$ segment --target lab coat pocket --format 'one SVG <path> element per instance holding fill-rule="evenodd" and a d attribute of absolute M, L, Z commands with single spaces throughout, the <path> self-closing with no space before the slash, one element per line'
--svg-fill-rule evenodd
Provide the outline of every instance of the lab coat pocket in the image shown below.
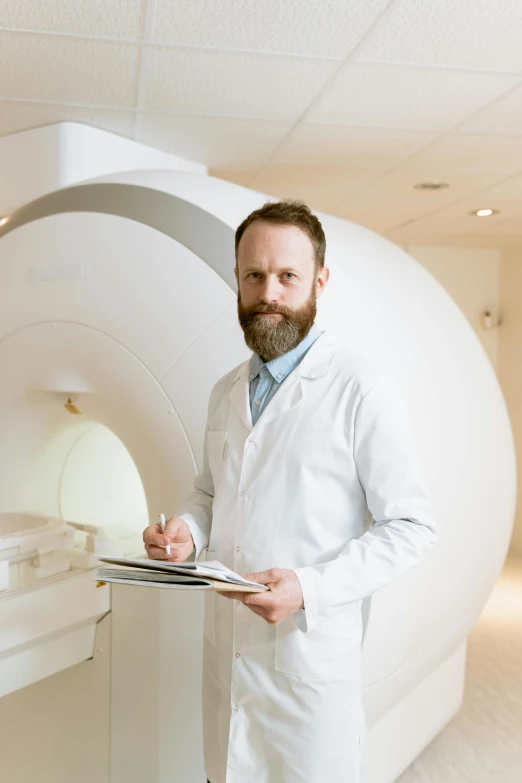
<path fill-rule="evenodd" d="M 353 676 L 350 653 L 360 646 L 360 625 L 357 620 L 357 610 L 360 602 L 354 602 L 333 617 L 324 618 L 314 630 L 304 633 L 298 628 L 292 616 L 276 626 L 275 669 L 279 672 L 304 678 L 331 679 L 347 679 Z"/>
<path fill-rule="evenodd" d="M 225 462 L 227 449 L 227 431 L 209 431 L 207 433 L 208 458 L 215 489 L 219 484 Z"/>

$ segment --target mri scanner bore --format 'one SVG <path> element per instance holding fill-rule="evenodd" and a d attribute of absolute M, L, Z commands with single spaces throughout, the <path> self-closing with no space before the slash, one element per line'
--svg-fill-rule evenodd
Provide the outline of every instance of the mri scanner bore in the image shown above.
<path fill-rule="evenodd" d="M 96 554 L 119 556 L 137 554 L 142 550 L 139 529 L 147 519 L 147 510 L 142 486 L 136 468 L 123 444 L 108 429 L 90 421 L 74 427 L 67 438 L 67 420 L 63 419 L 64 430 L 57 439 L 67 446 L 64 462 L 60 467 L 61 472 L 58 503 L 59 516 L 41 515 L 34 512 L 0 512 L 0 592 L 17 590 L 67 572 L 95 568 L 98 562 Z M 54 452 L 63 454 L 56 443 L 45 450 L 48 468 Z M 68 400 L 63 406 L 69 411 L 74 406 L 74 415 L 81 415 L 80 410 Z"/>
<path fill-rule="evenodd" d="M 128 170 L 67 187 L 20 206 L 0 228 L 0 511 L 8 515 L 35 515 L 43 524 L 32 527 L 35 535 L 52 521 L 60 531 L 65 521 L 92 526 L 109 539 L 108 525 L 123 525 L 131 538 L 163 512 L 173 513 L 189 495 L 202 460 L 208 398 L 215 381 L 249 357 L 237 319 L 233 234 L 243 217 L 266 201 L 266 196 L 195 172 Z M 515 486 L 513 443 L 506 408 L 493 371 L 467 320 L 435 280 L 401 249 L 364 228 L 327 215 L 319 215 L 326 234 L 331 281 L 318 304 L 318 324 L 339 344 L 378 364 L 393 376 L 404 394 L 416 449 L 440 529 L 440 541 L 421 566 L 363 602 L 362 690 L 368 728 L 368 783 L 391 783 L 461 706 L 467 635 L 484 607 L 505 558 L 513 521 Z M 178 597 L 173 592 L 120 586 L 95 588 L 94 570 L 73 568 L 0 593 L 0 727 L 4 741 L 3 764 L 13 779 L 32 779 L 22 740 L 29 730 L 42 759 L 41 781 L 171 781 L 173 757 L 180 781 L 204 781 L 200 706 L 203 617 L 202 596 Z M 96 429 L 101 440 L 109 437 L 121 452 L 121 476 L 128 470 L 134 478 L 118 486 L 119 509 L 102 489 L 89 493 L 89 471 L 96 467 Z M 59 735 L 70 751 L 71 765 L 66 770 L 44 744 Z M 82 415 L 72 415 L 64 407 L 70 398 Z M 74 530 L 75 539 L 99 533 Z M 84 705 L 71 715 L 70 703 Z M 66 274 L 71 265 L 83 275 Z"/>

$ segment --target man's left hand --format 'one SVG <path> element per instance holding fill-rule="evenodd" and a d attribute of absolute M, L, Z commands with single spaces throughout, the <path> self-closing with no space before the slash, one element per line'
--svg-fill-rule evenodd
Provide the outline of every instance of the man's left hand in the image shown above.
<path fill-rule="evenodd" d="M 275 568 L 267 571 L 247 574 L 244 578 L 269 587 L 270 592 L 251 593 L 239 592 L 217 592 L 224 597 L 240 601 L 270 624 L 276 625 L 303 607 L 303 596 L 299 580 L 296 574 L 293 570 Z"/>

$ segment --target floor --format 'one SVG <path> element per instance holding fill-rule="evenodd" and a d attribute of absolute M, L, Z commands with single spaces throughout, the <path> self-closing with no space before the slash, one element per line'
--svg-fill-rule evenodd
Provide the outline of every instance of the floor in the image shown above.
<path fill-rule="evenodd" d="M 466 681 L 463 707 L 454 719 L 395 783 L 522 783 L 522 556 L 510 552 L 493 593 L 484 611 L 469 637 Z"/>

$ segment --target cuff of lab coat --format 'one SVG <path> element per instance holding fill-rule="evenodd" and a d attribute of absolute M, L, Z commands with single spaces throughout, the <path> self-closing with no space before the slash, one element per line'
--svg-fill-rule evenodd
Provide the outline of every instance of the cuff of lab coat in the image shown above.
<path fill-rule="evenodd" d="M 195 546 L 195 550 L 187 560 L 192 561 L 198 559 L 201 554 L 208 546 L 208 539 L 201 531 L 201 530 L 197 524 L 195 518 L 190 514 L 181 514 L 180 516 L 187 524 L 190 530 Z"/>
<path fill-rule="evenodd" d="M 299 610 L 294 615 L 294 619 L 298 628 L 303 632 L 308 632 L 314 629 L 317 623 L 319 613 L 318 608 L 317 595 L 313 581 L 313 574 L 310 568 L 293 569 L 299 580 L 304 600 L 304 608 Z"/>

